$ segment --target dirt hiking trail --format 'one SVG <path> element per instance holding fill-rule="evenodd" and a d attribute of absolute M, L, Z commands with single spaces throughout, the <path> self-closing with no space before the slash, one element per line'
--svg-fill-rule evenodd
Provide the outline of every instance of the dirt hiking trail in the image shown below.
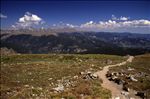
<path fill-rule="evenodd" d="M 129 56 L 129 58 L 125 61 L 114 65 L 110 65 L 104 66 L 103 70 L 96 72 L 96 73 L 101 80 L 102 78 L 103 84 L 102 82 L 102 87 L 107 89 L 111 91 L 112 95 L 112 98 L 110 99 L 141 99 L 139 97 L 135 96 L 133 90 L 130 91 L 128 95 L 124 95 L 120 93 L 125 91 L 122 90 L 122 85 L 117 85 L 117 84 L 113 82 L 108 80 L 106 77 L 107 72 L 108 72 L 110 67 L 121 66 L 126 64 L 132 62 L 132 60 L 135 58 L 133 56 Z"/>

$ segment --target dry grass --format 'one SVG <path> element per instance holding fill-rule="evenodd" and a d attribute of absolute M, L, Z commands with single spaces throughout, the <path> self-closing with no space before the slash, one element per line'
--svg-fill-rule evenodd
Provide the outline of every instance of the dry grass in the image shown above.
<path fill-rule="evenodd" d="M 102 99 L 107 99 L 111 96 L 109 91 L 102 88 L 99 80 L 91 80 L 85 81 L 81 79 L 73 79 L 73 76 L 78 75 L 80 77 L 79 72 L 87 70 L 96 71 L 101 67 L 105 66 L 107 64 L 106 60 L 112 60 L 113 64 L 125 60 L 125 58 L 118 56 L 104 55 L 86 54 L 88 55 L 70 54 L 35 54 L 37 55 L 31 54 L 22 54 L 24 55 L 19 55 L 1 56 L 1 99 L 13 99 L 22 98 L 20 99 L 27 98 L 34 98 L 38 97 L 42 98 L 59 99 L 62 97 L 67 97 L 67 99 L 75 99 L 81 97 L 82 93 L 85 97 L 90 97 L 94 99 L 99 96 Z M 61 81 L 63 80 L 68 80 L 73 81 L 75 86 L 71 86 L 63 92 L 61 93 L 54 93 L 51 89 L 57 86 L 60 80 Z"/>
<path fill-rule="evenodd" d="M 124 66 L 111 68 L 111 71 L 124 72 L 125 72 L 125 74 L 129 75 L 133 75 L 137 76 L 135 78 L 139 81 L 135 82 L 130 80 L 125 78 L 126 77 L 122 77 L 122 79 L 126 80 L 129 83 L 128 86 L 133 89 L 138 91 L 142 91 L 146 92 L 148 96 L 147 95 L 148 99 L 150 98 L 150 54 L 147 54 L 143 55 L 135 56 L 135 58 L 132 63 L 129 64 Z M 130 68 L 135 69 L 131 71 L 127 69 Z"/>

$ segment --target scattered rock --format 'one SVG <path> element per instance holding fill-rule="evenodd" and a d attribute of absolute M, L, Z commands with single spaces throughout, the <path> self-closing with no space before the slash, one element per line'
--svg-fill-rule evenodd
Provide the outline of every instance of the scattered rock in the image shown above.
<path fill-rule="evenodd" d="M 48 79 L 49 81 L 53 79 L 54 78 L 50 78 Z"/>
<path fill-rule="evenodd" d="M 79 59 L 79 62 L 83 62 L 83 60 Z"/>
<path fill-rule="evenodd" d="M 38 90 L 42 91 L 44 89 L 41 87 L 37 87 L 37 91 Z"/>
<path fill-rule="evenodd" d="M 92 68 L 88 69 L 91 71 L 94 69 Z"/>
<path fill-rule="evenodd" d="M 92 64 L 91 63 L 91 67 L 94 67 L 96 65 Z"/>
<path fill-rule="evenodd" d="M 0 50 L 1 55 L 13 55 L 17 54 L 13 49 L 9 49 L 5 47 L 1 47 Z"/>
<path fill-rule="evenodd" d="M 115 83 L 120 84 L 118 85 L 122 84 L 122 80 L 119 78 L 117 78 L 113 81 L 115 81 Z"/>
<path fill-rule="evenodd" d="M 121 76 L 123 76 L 125 75 L 121 72 L 119 72 L 117 73 Z"/>
<path fill-rule="evenodd" d="M 112 75 L 117 76 L 120 74 L 117 72 L 113 72 Z"/>
<path fill-rule="evenodd" d="M 131 90 L 125 85 L 123 85 L 123 90 L 129 92 Z"/>
<path fill-rule="evenodd" d="M 97 79 L 98 77 L 98 75 L 94 73 L 95 74 L 91 74 L 90 77 L 93 79 Z"/>
<path fill-rule="evenodd" d="M 131 97 L 128 99 L 136 99 L 132 97 Z"/>
<path fill-rule="evenodd" d="M 34 89 L 34 86 L 31 86 L 31 89 Z"/>
<path fill-rule="evenodd" d="M 20 83 L 20 81 L 17 81 L 17 83 Z"/>
<path fill-rule="evenodd" d="M 107 72 L 106 76 L 107 78 L 112 76 L 113 75 L 109 72 Z"/>
<path fill-rule="evenodd" d="M 129 95 L 129 92 L 122 91 L 121 94 L 125 96 Z"/>
<path fill-rule="evenodd" d="M 128 67 L 128 71 L 133 71 L 134 69 L 135 68 Z"/>
<path fill-rule="evenodd" d="M 92 71 L 87 71 L 85 72 L 80 72 L 80 74 L 81 74 L 83 79 L 97 79 L 98 77 L 99 76 L 95 73 L 90 72 Z"/>
<path fill-rule="evenodd" d="M 137 82 L 139 80 L 136 79 L 132 76 L 130 76 L 130 79 L 133 81 Z"/>
<path fill-rule="evenodd" d="M 80 75 L 84 75 L 86 73 L 84 72 L 80 72 Z"/>
<path fill-rule="evenodd" d="M 78 76 L 77 75 L 72 78 L 77 79 L 78 79 Z"/>
<path fill-rule="evenodd" d="M 59 84 L 58 87 L 52 89 L 58 92 L 60 92 L 64 91 L 64 86 L 61 84 Z"/>
<path fill-rule="evenodd" d="M 116 81 L 114 80 L 118 78 L 117 76 L 112 76 L 112 81 Z"/>
<path fill-rule="evenodd" d="M 144 92 L 140 91 L 139 92 L 138 91 L 136 95 L 142 97 L 140 98 L 144 99 L 146 95 Z"/>
<path fill-rule="evenodd" d="M 120 97 L 114 97 L 111 99 L 120 99 Z"/>
<path fill-rule="evenodd" d="M 104 69 L 102 68 L 104 67 L 99 67 L 100 70 Z"/>
<path fill-rule="evenodd" d="M 33 97 L 37 95 L 36 94 L 32 94 Z"/>
<path fill-rule="evenodd" d="M 112 60 L 107 59 L 105 63 L 108 64 L 112 64 Z"/>
<path fill-rule="evenodd" d="M 29 85 L 24 85 L 24 87 L 29 88 Z"/>
<path fill-rule="evenodd" d="M 87 74 L 90 75 L 93 73 L 90 71 L 88 71 Z"/>

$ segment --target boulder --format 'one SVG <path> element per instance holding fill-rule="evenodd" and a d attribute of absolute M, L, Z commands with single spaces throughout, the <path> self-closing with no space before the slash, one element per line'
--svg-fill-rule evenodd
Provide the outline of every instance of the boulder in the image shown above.
<path fill-rule="evenodd" d="M 121 76 L 123 76 L 125 75 L 121 72 L 119 72 L 117 73 Z"/>
<path fill-rule="evenodd" d="M 146 95 L 147 94 L 141 91 L 139 91 L 139 93 L 138 91 L 136 95 L 142 98 L 143 99 L 144 99 Z"/>
<path fill-rule="evenodd" d="M 91 71 L 87 71 L 87 75 L 91 75 L 93 73 Z"/>
<path fill-rule="evenodd" d="M 129 92 L 122 91 L 121 94 L 125 96 L 129 95 Z"/>
<path fill-rule="evenodd" d="M 60 92 L 64 91 L 64 87 L 61 83 L 59 86 L 58 84 L 58 87 L 52 89 L 55 91 Z"/>
<path fill-rule="evenodd" d="M 99 67 L 100 70 L 104 69 L 102 68 L 104 67 Z"/>
<path fill-rule="evenodd" d="M 107 59 L 105 63 L 108 64 L 112 64 L 112 60 Z"/>
<path fill-rule="evenodd" d="M 114 97 L 111 99 L 122 99 L 119 97 Z"/>
<path fill-rule="evenodd" d="M 106 75 L 107 78 L 112 76 L 112 74 L 108 72 Z"/>
<path fill-rule="evenodd" d="M 92 79 L 91 78 L 90 75 L 85 75 L 81 78 L 88 80 Z"/>
<path fill-rule="evenodd" d="M 113 81 L 115 81 L 115 83 L 120 84 L 118 85 L 122 84 L 122 80 L 119 78 L 117 78 Z"/>
<path fill-rule="evenodd" d="M 24 85 L 24 87 L 29 88 L 31 86 L 27 85 Z"/>
<path fill-rule="evenodd" d="M 95 74 L 91 74 L 90 77 L 93 79 L 97 79 L 98 77 L 98 75 L 94 73 Z"/>
<path fill-rule="evenodd" d="M 128 99 L 136 99 L 132 97 L 131 97 Z"/>
<path fill-rule="evenodd" d="M 118 76 L 120 74 L 118 72 L 114 72 L 113 74 L 114 76 Z"/>
<path fill-rule="evenodd" d="M 115 81 L 115 79 L 119 78 L 115 76 L 112 76 L 112 80 Z"/>
<path fill-rule="evenodd" d="M 48 78 L 49 81 L 53 79 L 54 78 Z"/>
<path fill-rule="evenodd" d="M 109 77 L 108 80 L 111 81 L 112 81 L 112 77 Z"/>
<path fill-rule="evenodd" d="M 131 90 L 125 85 L 123 85 L 123 90 L 129 92 Z"/>
<path fill-rule="evenodd" d="M 128 71 L 133 71 L 134 69 L 135 68 L 128 67 Z"/>
<path fill-rule="evenodd" d="M 137 82 L 139 80 L 136 79 L 132 76 L 130 76 L 130 79 L 133 81 Z"/>
<path fill-rule="evenodd" d="M 86 73 L 84 72 L 80 72 L 80 75 L 84 75 Z"/>
<path fill-rule="evenodd" d="M 77 79 L 78 79 L 78 76 L 77 75 L 72 78 Z"/>

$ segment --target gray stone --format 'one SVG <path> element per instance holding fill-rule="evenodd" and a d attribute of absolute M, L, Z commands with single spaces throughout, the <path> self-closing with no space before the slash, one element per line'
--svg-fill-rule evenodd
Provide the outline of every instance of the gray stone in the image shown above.
<path fill-rule="evenodd" d="M 91 74 L 91 78 L 93 79 L 97 79 L 98 77 L 98 75 L 94 73 L 95 74 Z"/>
<path fill-rule="evenodd" d="M 121 94 L 125 96 L 129 95 L 129 92 L 122 91 Z"/>
<path fill-rule="evenodd" d="M 64 91 L 64 86 L 61 84 L 59 84 L 58 87 L 52 89 L 58 92 L 60 92 Z"/>
<path fill-rule="evenodd" d="M 123 90 L 129 92 L 131 90 L 125 85 L 123 85 Z"/>

